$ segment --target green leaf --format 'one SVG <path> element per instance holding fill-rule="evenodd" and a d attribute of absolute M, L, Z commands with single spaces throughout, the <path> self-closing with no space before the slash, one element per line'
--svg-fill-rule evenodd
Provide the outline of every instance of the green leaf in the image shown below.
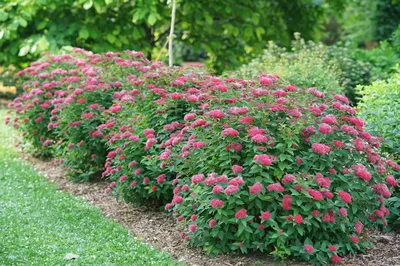
<path fill-rule="evenodd" d="M 147 21 L 150 26 L 152 26 L 156 23 L 157 19 L 156 14 L 154 13 L 150 13 L 149 17 L 148 17 Z"/>
<path fill-rule="evenodd" d="M 39 45 L 40 50 L 44 51 L 48 49 L 49 45 L 49 43 L 46 37 L 44 36 L 42 36 L 38 42 L 38 47 Z"/>
<path fill-rule="evenodd" d="M 87 1 L 84 5 L 83 3 L 83 8 L 86 10 L 90 9 L 93 5 L 93 0 L 91 0 Z"/>
<path fill-rule="evenodd" d="M 107 39 L 110 43 L 114 43 L 116 41 L 116 37 L 114 35 L 110 34 L 109 33 L 106 37 Z"/>
<path fill-rule="evenodd" d="M 20 57 L 27 55 L 30 49 L 30 46 L 28 45 L 26 45 L 22 47 L 19 51 L 18 56 L 22 56 Z"/>
<path fill-rule="evenodd" d="M 3 37 L 4 35 L 4 31 L 2 28 L 0 31 L 0 41 Z"/>
<path fill-rule="evenodd" d="M 86 39 L 89 37 L 89 32 L 86 27 L 82 27 L 79 32 L 79 38 Z"/>
<path fill-rule="evenodd" d="M 27 22 L 24 18 L 20 17 L 19 16 L 18 21 L 20 26 L 25 27 L 27 26 Z"/>
<path fill-rule="evenodd" d="M 8 17 L 8 13 L 4 12 L 6 11 L 0 10 L 0 21 L 6 21 Z"/>

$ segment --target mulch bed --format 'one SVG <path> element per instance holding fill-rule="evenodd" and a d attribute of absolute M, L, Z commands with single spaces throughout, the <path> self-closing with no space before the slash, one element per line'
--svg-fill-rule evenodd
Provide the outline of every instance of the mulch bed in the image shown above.
<path fill-rule="evenodd" d="M 103 181 L 94 183 L 73 183 L 66 178 L 65 173 L 60 166 L 53 166 L 48 162 L 34 158 L 26 154 L 20 155 L 32 164 L 36 170 L 44 175 L 51 182 L 56 184 L 59 191 L 63 191 L 85 199 L 96 207 L 100 208 L 106 218 L 113 220 L 129 229 L 130 233 L 138 239 L 142 241 L 150 244 L 159 249 L 170 253 L 178 261 L 184 262 L 190 265 L 216 266 L 221 265 L 236 266 L 241 265 L 283 265 L 283 263 L 274 261 L 271 256 L 267 256 L 264 254 L 240 255 L 233 254 L 227 255 L 221 255 L 211 258 L 199 248 L 189 246 L 186 242 L 182 241 L 179 234 L 180 230 L 172 217 L 165 214 L 150 206 L 142 206 L 139 208 L 131 204 L 127 204 L 122 201 L 118 201 L 104 193 L 104 189 L 108 186 L 108 182 Z M 376 246 L 365 254 L 348 255 L 343 261 L 343 265 L 400 265 L 400 235 L 392 232 L 385 233 L 378 231 L 369 232 Z M 286 261 L 286 265 L 307 265 L 306 263 L 302 263 L 291 261 Z"/>

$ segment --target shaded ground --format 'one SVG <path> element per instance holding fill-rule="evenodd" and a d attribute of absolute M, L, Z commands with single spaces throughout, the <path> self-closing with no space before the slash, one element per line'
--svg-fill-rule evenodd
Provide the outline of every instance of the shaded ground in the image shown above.
<path fill-rule="evenodd" d="M 49 162 L 44 162 L 23 154 L 24 159 L 29 160 L 37 170 L 47 177 L 52 182 L 57 184 L 58 189 L 82 197 L 92 204 L 100 208 L 106 217 L 115 221 L 127 227 L 138 239 L 151 244 L 158 248 L 171 253 L 174 258 L 192 265 L 203 265 L 207 266 L 222 265 L 283 265 L 282 263 L 276 262 L 270 257 L 263 255 L 257 256 L 221 255 L 212 259 L 197 248 L 191 247 L 181 240 L 177 226 L 172 217 L 168 216 L 157 210 L 149 207 L 143 206 L 139 208 L 114 199 L 104 194 L 104 189 L 108 186 L 108 182 L 86 183 L 73 183 L 65 178 L 63 171 L 60 167 L 50 166 Z M 370 235 L 375 244 L 374 248 L 369 250 L 368 254 L 362 254 L 350 255 L 343 260 L 344 265 L 400 265 L 400 234 L 391 233 L 385 233 L 378 231 L 371 231 Z M 287 261 L 285 265 L 306 265 L 308 264 L 291 261 Z"/>

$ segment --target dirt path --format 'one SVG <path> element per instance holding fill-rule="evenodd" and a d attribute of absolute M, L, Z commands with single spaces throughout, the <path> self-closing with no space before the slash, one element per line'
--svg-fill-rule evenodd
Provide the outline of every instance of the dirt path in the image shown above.
<path fill-rule="evenodd" d="M 214 266 L 223 265 L 233 266 L 240 265 L 285 265 L 274 261 L 270 256 L 260 255 L 251 255 L 247 256 L 239 255 L 220 255 L 212 259 L 198 248 L 191 247 L 181 240 L 177 226 L 172 217 L 168 216 L 157 210 L 150 207 L 143 206 L 138 208 L 133 205 L 118 201 L 104 194 L 104 190 L 108 184 L 107 182 L 87 183 L 74 183 L 65 178 L 63 170 L 58 166 L 51 166 L 49 162 L 45 162 L 32 157 L 28 155 L 22 155 L 23 159 L 27 160 L 32 163 L 35 169 L 49 179 L 50 182 L 55 183 L 60 191 L 64 191 L 83 198 L 95 206 L 101 209 L 105 216 L 129 228 L 130 232 L 139 239 L 171 254 L 176 260 L 185 262 L 190 265 Z M 343 261 L 343 265 L 400 265 L 400 235 L 393 233 L 384 233 L 377 231 L 373 231 L 369 233 L 373 238 L 376 246 L 366 254 L 357 254 L 346 257 Z M 286 261 L 286 265 L 308 265 L 305 263 L 300 263 L 292 261 Z"/>

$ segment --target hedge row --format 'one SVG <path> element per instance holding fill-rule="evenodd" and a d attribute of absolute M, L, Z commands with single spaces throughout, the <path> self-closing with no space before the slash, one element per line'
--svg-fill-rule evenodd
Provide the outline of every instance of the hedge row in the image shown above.
<path fill-rule="evenodd" d="M 17 114 L 13 121 L 7 117 L 6 122 L 23 131 L 24 139 L 38 155 L 56 155 L 58 162 L 65 165 L 75 180 L 89 180 L 100 174 L 112 180 L 105 192 L 123 198 L 126 202 L 140 203 L 149 199 L 161 201 L 183 227 L 182 238 L 212 253 L 260 251 L 273 254 L 277 259 L 291 256 L 317 264 L 324 264 L 328 261 L 339 262 L 346 253 L 362 250 L 370 244 L 365 227 L 385 225 L 389 212 L 385 207 L 385 199 L 391 196 L 400 168 L 398 164 L 379 154 L 380 139 L 365 131 L 365 122 L 355 116 L 356 112 L 345 96 L 326 94 L 315 88 L 304 88 L 282 83 L 278 75 L 261 74 L 255 81 L 216 77 L 195 72 L 185 73 L 181 68 L 167 68 L 158 63 L 151 63 L 139 52 L 95 54 L 76 48 L 73 54 L 49 57 L 18 73 L 25 81 L 25 93 L 11 104 Z"/>

